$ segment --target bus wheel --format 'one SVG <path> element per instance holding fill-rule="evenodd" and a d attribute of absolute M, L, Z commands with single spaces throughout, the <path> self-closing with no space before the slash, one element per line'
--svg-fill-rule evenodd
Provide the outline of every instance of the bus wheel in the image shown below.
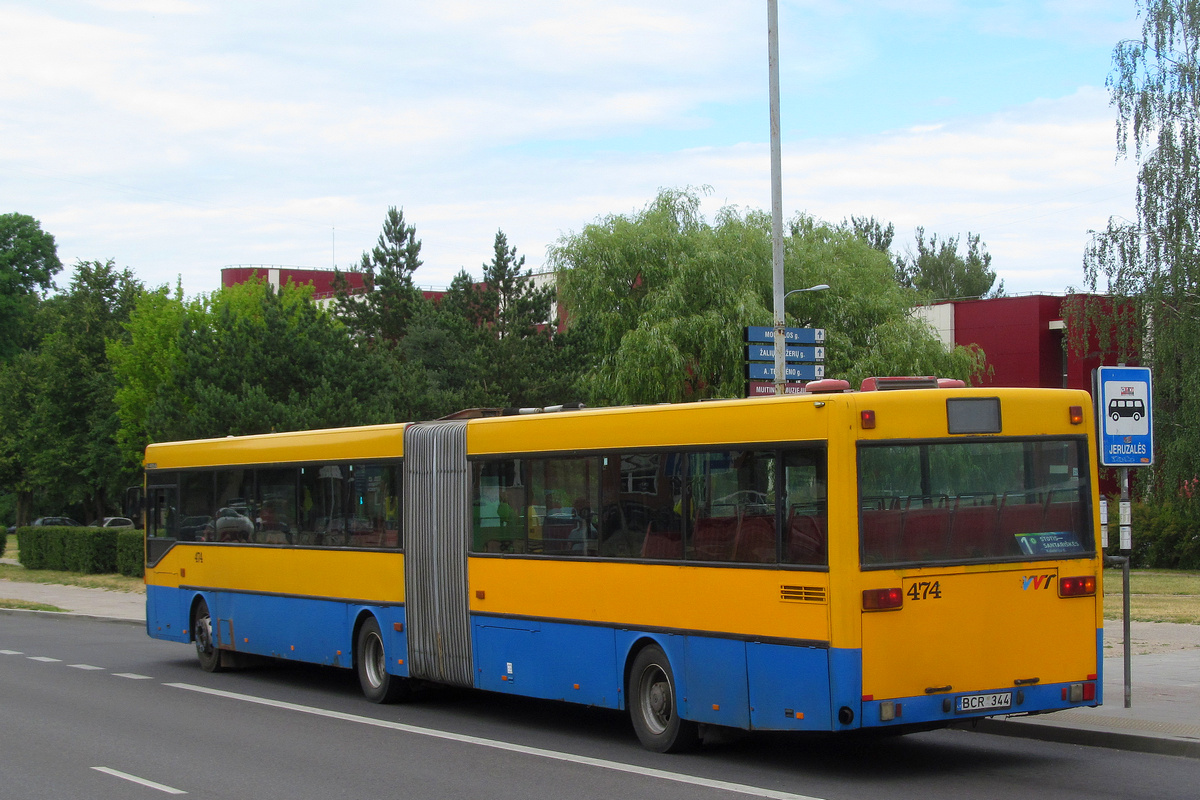
<path fill-rule="evenodd" d="M 649 750 L 662 753 L 687 751 L 699 742 L 698 726 L 693 722 L 678 717 L 675 687 L 672 670 L 666 655 L 657 645 L 649 645 L 639 652 L 631 670 L 627 695 L 632 724 L 642 745 Z"/>
<path fill-rule="evenodd" d="M 212 622 L 206 601 L 201 599 L 196 606 L 193 617 L 192 628 L 197 655 L 202 669 L 208 672 L 219 672 L 224 670 L 221 661 L 221 653 L 215 644 L 213 634 Z"/>
<path fill-rule="evenodd" d="M 374 617 L 367 617 L 360 629 L 356 640 L 355 659 L 356 669 L 361 688 L 367 699 L 375 703 L 393 703 L 407 696 L 410 688 L 407 680 L 391 674 L 386 671 L 387 658 L 379 626 Z"/>

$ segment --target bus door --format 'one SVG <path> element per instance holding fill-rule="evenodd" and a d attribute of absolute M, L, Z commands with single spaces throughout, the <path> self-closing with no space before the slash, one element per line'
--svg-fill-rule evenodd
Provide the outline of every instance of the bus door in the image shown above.
<path fill-rule="evenodd" d="M 147 563 L 151 565 L 156 564 L 175 542 L 178 537 L 178 489 L 176 485 L 148 486 L 145 510 L 146 515 L 145 530 L 147 544 L 146 553 Z"/>
<path fill-rule="evenodd" d="M 1095 574 L 1086 439 L 1073 440 L 962 441 L 859 446 L 861 564 L 863 573 L 862 621 L 863 695 L 881 699 L 944 696 L 956 712 L 1006 708 L 1017 703 L 1017 688 L 1081 680 L 1097 673 L 1097 596 L 1062 596 L 1061 579 Z"/>

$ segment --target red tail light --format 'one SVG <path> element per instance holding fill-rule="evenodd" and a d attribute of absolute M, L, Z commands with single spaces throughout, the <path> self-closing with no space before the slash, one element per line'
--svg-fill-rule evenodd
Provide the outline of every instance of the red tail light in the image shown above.
<path fill-rule="evenodd" d="M 876 426 L 875 412 L 872 410 L 861 410 L 861 427 L 864 429 L 874 429 Z"/>
<path fill-rule="evenodd" d="M 883 589 L 869 589 L 863 591 L 863 610 L 892 610 L 901 608 L 903 604 L 903 590 L 899 588 L 887 588 Z"/>
<path fill-rule="evenodd" d="M 1076 577 L 1068 577 L 1060 578 L 1058 584 L 1060 597 L 1073 597 L 1094 596 L 1096 592 L 1096 580 L 1095 576 L 1080 576 Z"/>

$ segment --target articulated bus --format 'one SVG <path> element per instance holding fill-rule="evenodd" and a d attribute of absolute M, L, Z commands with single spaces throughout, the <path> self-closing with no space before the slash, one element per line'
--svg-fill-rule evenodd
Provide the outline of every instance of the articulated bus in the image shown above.
<path fill-rule="evenodd" d="M 1097 471 L 1090 397 L 1083 391 L 964 387 L 931 379 L 879 379 L 853 392 L 844 381 L 818 381 L 803 394 L 756 399 L 558 411 L 156 444 L 147 448 L 147 625 L 150 636 L 194 645 L 203 669 L 218 672 L 251 654 L 355 669 L 365 695 L 375 703 L 399 700 L 417 683 L 443 684 L 627 710 L 640 741 L 652 751 L 678 751 L 695 744 L 705 725 L 786 731 L 922 730 L 989 715 L 1039 713 L 1101 703 L 1102 562 L 1096 547 Z"/>

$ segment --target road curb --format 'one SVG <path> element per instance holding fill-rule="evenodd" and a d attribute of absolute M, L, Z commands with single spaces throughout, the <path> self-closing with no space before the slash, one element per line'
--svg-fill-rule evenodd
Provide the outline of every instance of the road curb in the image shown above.
<path fill-rule="evenodd" d="M 145 628 L 146 620 L 106 616 L 68 611 L 50 611 L 31 609 L 18 609 L 0 608 L 0 614 L 21 614 L 40 615 L 50 618 L 65 618 L 88 619 L 105 622 L 130 625 Z"/>
<path fill-rule="evenodd" d="M 963 730 L 990 734 L 1129 751 L 1200 759 L 1200 740 L 1190 740 L 1168 737 L 1069 727 L 1012 720 L 980 719 L 975 724 L 965 723 L 959 727 Z"/>

